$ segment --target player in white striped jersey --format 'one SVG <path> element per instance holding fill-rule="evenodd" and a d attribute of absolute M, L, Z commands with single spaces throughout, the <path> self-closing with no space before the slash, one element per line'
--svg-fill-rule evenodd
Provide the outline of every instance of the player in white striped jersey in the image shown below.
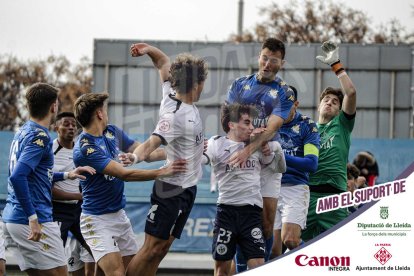
<path fill-rule="evenodd" d="M 148 140 L 135 149 L 133 154 L 126 154 L 120 157 L 120 161 L 136 162 L 145 160 L 147 156 L 161 145 L 165 145 L 165 151 L 167 155 L 167 164 L 178 158 L 187 160 L 187 171 L 172 177 L 160 177 L 155 181 L 153 191 L 151 195 L 151 207 L 147 217 L 145 229 L 145 241 L 143 246 L 128 266 L 127 275 L 155 275 L 159 264 L 167 253 L 173 241 L 180 237 L 193 205 L 197 190 L 196 185 L 202 175 L 201 163 L 204 147 L 204 138 L 202 122 L 197 107 L 193 104 L 199 100 L 207 75 L 207 68 L 204 60 L 194 57 L 189 54 L 180 54 L 172 64 L 167 56 L 159 49 L 144 43 L 139 43 L 131 46 L 131 53 L 133 57 L 147 55 L 152 59 L 154 66 L 158 69 L 162 83 L 163 96 L 160 107 L 159 120 L 155 130 Z"/>
<path fill-rule="evenodd" d="M 279 143 L 275 141 L 269 142 L 270 152 L 266 155 L 259 151 L 254 152 L 248 159 L 235 167 L 228 164 L 230 158 L 234 153 L 243 149 L 249 142 L 254 129 L 252 122 L 257 112 L 253 106 L 234 104 L 230 105 L 223 105 L 221 115 L 222 128 L 228 134 L 224 137 L 216 136 L 209 139 L 206 154 L 206 162 L 211 163 L 213 172 L 218 182 L 219 193 L 213 240 L 212 254 L 215 261 L 215 270 L 218 275 L 229 275 L 231 263 L 236 251 L 236 245 L 240 246 L 242 252 L 247 261 L 248 268 L 253 268 L 264 263 L 265 247 L 262 229 L 262 215 L 263 201 L 261 193 L 260 172 L 262 168 L 268 166 L 275 172 L 281 173 L 285 171 L 286 167 L 284 156 Z"/>

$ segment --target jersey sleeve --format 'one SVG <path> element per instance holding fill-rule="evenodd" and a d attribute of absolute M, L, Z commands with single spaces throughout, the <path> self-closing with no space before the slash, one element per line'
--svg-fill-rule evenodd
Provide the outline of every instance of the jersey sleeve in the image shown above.
<path fill-rule="evenodd" d="M 109 163 L 112 159 L 104 154 L 104 152 L 98 146 L 94 145 L 84 145 L 81 149 L 80 151 L 81 155 L 81 159 L 77 162 L 81 166 L 90 166 L 96 169 L 97 172 L 102 173 L 105 168 Z"/>
<path fill-rule="evenodd" d="M 354 117 L 351 119 L 346 118 L 346 117 L 343 111 L 341 109 L 339 116 L 339 121 L 342 126 L 344 126 L 347 131 L 347 132 L 351 133 L 354 127 L 355 121 L 355 117 Z"/>
<path fill-rule="evenodd" d="M 115 126 L 113 126 L 113 128 L 119 144 L 119 147 L 124 153 L 125 151 L 126 153 L 130 146 L 134 144 L 135 140 L 131 138 L 121 129 Z"/>
<path fill-rule="evenodd" d="M 303 141 L 303 145 L 310 144 L 314 145 L 319 151 L 320 145 L 320 135 L 316 124 L 313 120 L 307 119 L 304 123 L 305 128 L 302 128 L 303 134 L 302 132 Z"/>
<path fill-rule="evenodd" d="M 212 136 L 208 141 L 207 149 L 204 155 L 206 155 L 210 162 L 210 164 L 214 163 L 215 161 L 214 149 L 215 147 L 214 143 L 215 139 L 216 136 Z"/>
<path fill-rule="evenodd" d="M 161 116 L 154 131 L 153 130 L 153 135 L 156 135 L 160 137 L 164 145 L 168 144 L 178 137 L 183 136 L 183 126 L 185 126 L 185 123 L 181 122 L 180 118 L 178 117 L 173 113 L 168 113 L 161 115 Z"/>
<path fill-rule="evenodd" d="M 229 88 L 225 102 L 227 104 L 231 104 L 237 102 L 239 102 L 238 98 L 239 98 L 240 89 L 240 85 L 238 80 L 235 80 L 231 85 Z"/>
<path fill-rule="evenodd" d="M 275 98 L 273 104 L 272 115 L 275 115 L 282 118 L 284 121 L 288 118 L 290 111 L 290 110 L 295 100 L 293 90 L 289 88 L 289 86 L 285 84 L 287 83 L 281 82 L 280 90 L 278 94 L 279 96 Z"/>
<path fill-rule="evenodd" d="M 169 94 L 173 93 L 173 89 L 172 89 L 170 81 L 166 81 L 162 83 L 162 90 L 163 98 L 168 97 Z"/>
<path fill-rule="evenodd" d="M 21 162 L 25 164 L 30 167 L 32 171 L 36 168 L 42 158 L 44 153 L 50 149 L 49 147 L 50 139 L 49 135 L 45 131 L 41 130 L 28 137 L 28 140 L 23 148 L 20 156 L 17 162 Z"/>

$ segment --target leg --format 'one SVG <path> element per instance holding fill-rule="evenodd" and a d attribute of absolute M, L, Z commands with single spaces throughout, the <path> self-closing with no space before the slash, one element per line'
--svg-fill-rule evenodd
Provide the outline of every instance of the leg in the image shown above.
<path fill-rule="evenodd" d="M 251 269 L 252 269 L 263 264 L 264 264 L 264 258 L 252 258 L 254 259 L 249 259 L 247 262 L 248 268 Z"/>
<path fill-rule="evenodd" d="M 282 227 L 282 238 L 283 242 L 289 250 L 291 250 L 299 246 L 299 245 L 301 241 L 300 237 L 301 235 L 301 228 L 298 224 L 290 223 L 284 223 Z"/>
<path fill-rule="evenodd" d="M 271 257 L 271 259 L 275 258 L 281 255 L 282 255 L 282 242 L 281 233 L 281 229 L 278 229 L 274 230 L 274 238 L 272 250 Z"/>
<path fill-rule="evenodd" d="M 65 266 L 62 266 L 51 269 L 45 270 L 32 269 L 29 269 L 25 271 L 29 276 L 58 276 L 67 275 L 67 267 Z"/>
<path fill-rule="evenodd" d="M 144 244 L 142 247 L 130 262 L 127 271 L 126 276 L 140 275 L 144 275 L 148 276 L 155 275 L 156 272 L 160 263 L 167 253 L 175 238 L 171 235 L 169 240 L 163 240 L 154 236 L 150 235 L 146 233 L 145 238 Z"/>
<path fill-rule="evenodd" d="M 95 263 L 93 262 L 86 262 L 84 268 L 84 275 L 87 276 L 92 276 L 94 275 L 95 267 Z"/>
<path fill-rule="evenodd" d="M 125 271 L 122 260 L 121 254 L 118 252 L 113 252 L 107 254 L 101 258 L 99 259 L 98 264 L 99 268 L 103 271 L 106 276 L 121 276 L 125 275 Z"/>
<path fill-rule="evenodd" d="M 0 259 L 0 276 L 4 276 L 6 271 L 5 265 L 5 261 L 4 259 Z"/>
<path fill-rule="evenodd" d="M 123 256 L 122 259 L 125 271 L 126 271 L 129 264 L 135 255 L 129 255 L 127 256 Z"/>
<path fill-rule="evenodd" d="M 263 197 L 263 229 L 264 235 L 266 239 L 270 238 L 273 234 L 273 228 L 275 217 L 276 212 L 277 200 L 276 198 L 267 197 Z"/>
<path fill-rule="evenodd" d="M 217 261 L 216 259 L 215 264 L 215 276 L 228 276 L 233 274 L 230 274 L 231 266 L 231 260 L 227 261 Z"/>

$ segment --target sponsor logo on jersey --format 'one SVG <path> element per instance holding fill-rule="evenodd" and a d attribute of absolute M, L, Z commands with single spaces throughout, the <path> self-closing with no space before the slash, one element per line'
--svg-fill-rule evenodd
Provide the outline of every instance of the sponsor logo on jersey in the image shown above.
<path fill-rule="evenodd" d="M 33 143 L 41 147 L 44 147 L 44 143 L 43 140 L 39 139 L 38 139 L 33 142 Z"/>
<path fill-rule="evenodd" d="M 89 155 L 93 153 L 94 151 L 95 153 L 95 149 L 91 148 L 88 148 L 86 153 L 88 154 L 86 155 Z"/>
<path fill-rule="evenodd" d="M 261 239 L 262 237 L 262 232 L 260 228 L 257 227 L 251 230 L 251 236 L 255 239 Z"/>
<path fill-rule="evenodd" d="M 300 130 L 300 126 L 298 124 L 296 125 L 291 128 L 293 132 L 296 132 L 294 133 L 299 134 Z"/>
<path fill-rule="evenodd" d="M 244 84 L 243 90 L 250 90 L 251 89 L 250 85 L 246 84 L 245 86 Z"/>

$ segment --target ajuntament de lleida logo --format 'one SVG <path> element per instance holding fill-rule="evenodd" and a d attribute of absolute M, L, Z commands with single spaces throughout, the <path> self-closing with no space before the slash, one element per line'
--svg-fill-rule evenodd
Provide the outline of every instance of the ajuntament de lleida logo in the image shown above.
<path fill-rule="evenodd" d="M 388 210 L 388 206 L 386 207 L 382 207 L 381 205 L 380 210 L 380 215 L 381 219 L 387 219 L 389 215 Z"/>

